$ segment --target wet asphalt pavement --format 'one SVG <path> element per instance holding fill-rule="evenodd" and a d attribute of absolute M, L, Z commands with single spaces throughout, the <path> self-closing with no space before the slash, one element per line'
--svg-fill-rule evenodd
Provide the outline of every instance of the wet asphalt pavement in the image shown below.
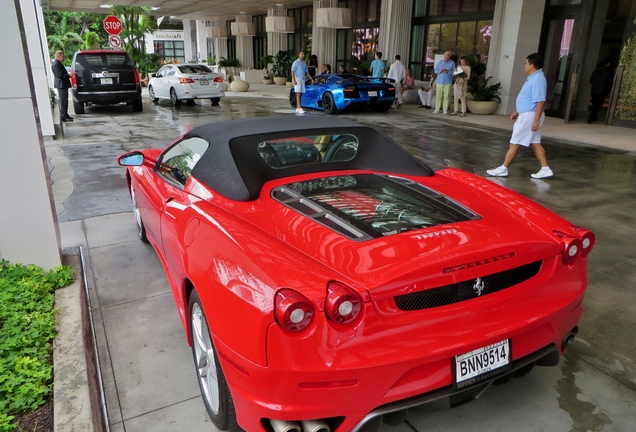
<path fill-rule="evenodd" d="M 116 165 L 116 157 L 126 151 L 149 147 L 165 148 L 172 140 L 195 126 L 224 120 L 258 116 L 288 116 L 293 122 L 293 110 L 284 98 L 226 98 L 215 108 L 207 100 L 192 106 L 173 107 L 168 103 L 151 104 L 145 98 L 143 114 L 133 113 L 129 107 L 90 107 L 71 124 L 67 124 L 65 138 L 45 143 L 52 170 L 53 188 L 64 247 L 85 246 L 89 255 L 89 287 L 94 314 L 111 431 L 217 430 L 207 418 L 198 391 L 190 355 L 163 271 L 152 249 L 138 242 L 122 168 Z M 632 431 L 636 418 L 636 292 L 633 288 L 636 282 L 636 153 L 544 139 L 544 144 L 555 178 L 535 181 L 529 176 L 540 167 L 531 150 L 522 151 L 511 167 L 509 177 L 492 180 L 529 197 L 574 223 L 594 231 L 598 240 L 589 262 L 590 278 L 579 335 L 558 368 L 535 368 L 531 374 L 502 386 L 492 387 L 478 400 L 448 412 L 410 412 L 406 423 L 395 427 L 383 426 L 382 432 L 425 431 Z M 511 132 L 455 123 L 452 118 L 435 116 L 413 106 L 383 114 L 368 112 L 342 115 L 355 121 L 377 127 L 435 170 L 454 166 L 486 177 L 485 170 L 501 164 Z M 306 115 L 323 116 L 320 112 L 308 111 Z"/>

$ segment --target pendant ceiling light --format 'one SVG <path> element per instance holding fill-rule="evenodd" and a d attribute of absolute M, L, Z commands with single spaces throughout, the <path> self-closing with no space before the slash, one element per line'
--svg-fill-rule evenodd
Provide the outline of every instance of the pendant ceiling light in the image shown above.
<path fill-rule="evenodd" d="M 337 29 L 350 28 L 352 27 L 352 9 L 346 8 L 320 8 L 316 10 L 316 26 L 320 28 L 333 28 Z"/>

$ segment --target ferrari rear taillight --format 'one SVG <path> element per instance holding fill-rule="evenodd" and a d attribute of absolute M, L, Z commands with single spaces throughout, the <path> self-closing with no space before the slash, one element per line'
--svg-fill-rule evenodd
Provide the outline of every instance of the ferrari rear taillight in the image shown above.
<path fill-rule="evenodd" d="M 221 76 L 219 76 L 215 78 L 214 77 L 213 82 L 217 82 L 219 83 L 223 82 L 223 77 Z"/>
<path fill-rule="evenodd" d="M 594 233 L 588 230 L 581 228 L 576 227 L 577 232 L 579 233 L 582 244 L 582 248 L 581 257 L 585 257 L 593 248 L 595 244 L 595 237 Z"/>
<path fill-rule="evenodd" d="M 134 73 L 134 75 L 135 83 L 139 85 L 140 85 L 141 81 L 140 82 L 140 77 L 139 73 L 135 68 Z"/>
<path fill-rule="evenodd" d="M 562 260 L 564 264 L 572 264 L 577 258 L 581 257 L 583 249 L 583 242 L 580 238 L 558 231 L 553 231 L 560 239 L 563 245 L 562 250 Z M 586 244 L 590 240 L 586 239 Z"/>
<path fill-rule="evenodd" d="M 191 78 L 186 77 L 182 77 L 178 79 L 181 84 L 191 84 L 195 82 L 195 80 Z"/>
<path fill-rule="evenodd" d="M 339 324 L 347 324 L 353 322 L 360 316 L 362 309 L 362 300 L 360 296 L 356 291 L 340 282 L 334 281 L 330 281 L 327 287 L 327 297 L 325 301 L 325 312 L 328 318 Z"/>
<path fill-rule="evenodd" d="M 314 312 L 311 302 L 303 295 L 291 289 L 280 289 L 275 296 L 275 318 L 279 325 L 289 332 L 298 332 L 308 327 L 313 318 Z"/>

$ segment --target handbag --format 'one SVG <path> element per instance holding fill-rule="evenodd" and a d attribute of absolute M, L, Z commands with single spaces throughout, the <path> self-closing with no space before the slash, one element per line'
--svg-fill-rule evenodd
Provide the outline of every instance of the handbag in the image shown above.
<path fill-rule="evenodd" d="M 454 71 L 453 76 L 455 78 L 466 78 L 467 76 L 465 72 L 462 68 L 458 66 L 456 70 Z"/>

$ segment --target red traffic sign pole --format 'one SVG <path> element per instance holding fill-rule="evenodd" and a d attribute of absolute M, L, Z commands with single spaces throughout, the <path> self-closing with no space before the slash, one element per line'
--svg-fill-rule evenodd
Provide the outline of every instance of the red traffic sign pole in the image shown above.
<path fill-rule="evenodd" d="M 110 15 L 105 18 L 103 22 L 103 26 L 106 32 L 111 35 L 119 35 L 123 28 L 121 21 L 117 16 Z"/>

